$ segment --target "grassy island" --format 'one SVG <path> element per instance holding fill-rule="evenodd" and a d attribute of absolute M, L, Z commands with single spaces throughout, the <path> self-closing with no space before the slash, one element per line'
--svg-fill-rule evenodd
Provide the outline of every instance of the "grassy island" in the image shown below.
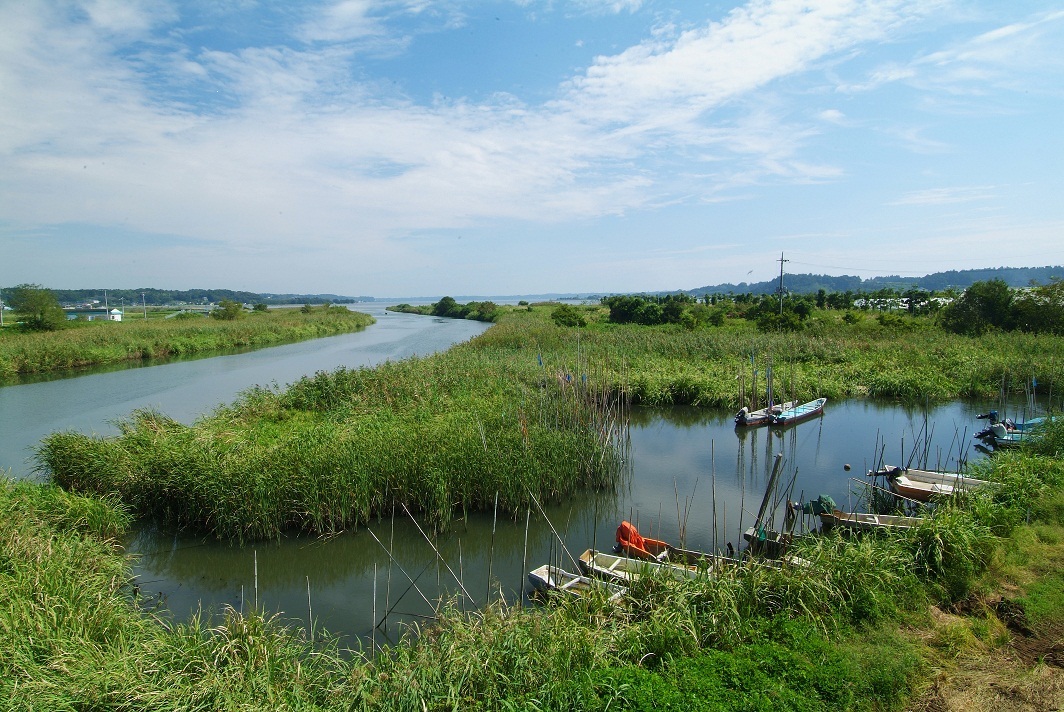
<path fill-rule="evenodd" d="M 349 655 L 256 613 L 229 613 L 223 622 L 164 625 L 140 610 L 117 539 L 133 516 L 241 541 L 296 528 L 323 532 L 357 525 L 401 501 L 442 527 L 461 509 L 485 508 L 499 491 L 500 506 L 519 511 L 530 499 L 613 485 L 618 467 L 617 435 L 628 402 L 736 405 L 736 374 L 770 352 L 787 391 L 840 397 L 867 394 L 923 400 L 994 394 L 1037 378 L 1040 388 L 1059 390 L 1064 372 L 1061 338 L 1014 333 L 974 338 L 940 333 L 927 321 L 852 324 L 825 318 L 801 334 L 764 334 L 731 322 L 712 329 L 607 325 L 598 306 L 585 309 L 587 327 L 557 327 L 547 305 L 506 312 L 486 334 L 436 357 L 310 376 L 282 390 L 258 389 L 188 427 L 152 412 L 135 413 L 113 439 L 56 432 L 39 448 L 39 465 L 58 485 L 6 484 L 0 492 L 0 647 L 0 697 L 17 709 L 240 709 L 875 710 L 995 708 L 1023 699 L 1051 708 L 1064 702 L 1064 677 L 1060 665 L 1064 607 L 1064 422 L 1052 420 L 1039 440 L 985 461 L 977 474 L 1000 485 L 939 504 L 923 525 L 904 534 L 848 538 L 833 533 L 796 545 L 803 567 L 742 566 L 714 578 L 680 582 L 649 578 L 617 605 L 596 598 L 536 609 L 496 606 L 472 613 L 449 607 L 440 620 L 384 652 Z"/>
<path fill-rule="evenodd" d="M 66 328 L 50 331 L 24 331 L 11 327 L 0 330 L 0 378 L 11 378 L 21 374 L 41 373 L 134 361 L 212 354 L 233 349 L 262 347 L 351 332 L 364 328 L 373 322 L 372 317 L 340 307 L 319 307 L 265 310 L 249 312 L 238 319 L 213 319 L 195 313 L 181 314 L 170 311 L 168 319 L 156 311 L 148 318 L 129 318 L 121 322 L 99 321 L 69 321 Z"/>

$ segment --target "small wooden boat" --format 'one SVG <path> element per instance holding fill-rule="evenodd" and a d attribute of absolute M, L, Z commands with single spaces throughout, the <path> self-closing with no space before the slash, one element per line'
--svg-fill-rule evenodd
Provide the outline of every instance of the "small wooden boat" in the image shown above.
<path fill-rule="evenodd" d="M 913 528 L 921 524 L 922 518 L 894 515 L 881 515 L 851 512 L 843 512 L 837 509 L 830 512 L 820 512 L 820 516 L 824 531 L 829 531 L 836 527 L 861 531 L 881 530 L 892 531 L 899 531 Z"/>
<path fill-rule="evenodd" d="M 777 559 L 782 557 L 793 540 L 793 535 L 762 527 L 750 527 L 744 531 L 743 536 L 748 545 L 750 551 L 755 554 L 773 559 Z"/>
<path fill-rule="evenodd" d="M 949 472 L 911 468 L 900 468 L 892 465 L 888 465 L 877 471 L 869 471 L 869 476 L 884 476 L 889 479 L 904 476 L 913 481 L 935 484 L 952 486 L 953 488 L 972 489 L 982 486 L 996 484 L 987 481 L 975 478 L 956 472 Z"/>
<path fill-rule="evenodd" d="M 796 402 L 790 400 L 790 402 L 779 404 L 773 404 L 763 408 L 751 411 L 745 406 L 735 415 L 734 420 L 737 427 L 757 427 L 772 424 L 774 416 L 781 414 L 784 410 L 789 410 L 795 407 Z"/>
<path fill-rule="evenodd" d="M 904 497 L 923 502 L 929 501 L 932 496 L 949 496 L 958 491 L 966 491 L 993 484 L 984 480 L 968 477 L 959 473 L 953 473 L 915 469 L 904 469 L 892 466 L 887 466 L 880 470 L 869 472 L 871 476 L 880 475 L 886 476 L 891 490 Z"/>
<path fill-rule="evenodd" d="M 553 565 L 545 564 L 528 573 L 527 578 L 534 590 L 538 592 L 558 591 L 573 596 L 579 596 L 596 591 L 602 591 L 610 601 L 615 601 L 625 594 L 626 589 L 618 584 L 605 581 L 601 581 L 570 572 Z"/>
<path fill-rule="evenodd" d="M 827 399 L 823 397 L 806 403 L 786 409 L 779 413 L 772 416 L 772 425 L 783 426 L 791 425 L 817 416 L 821 414 L 826 403 Z"/>
<path fill-rule="evenodd" d="M 693 579 L 705 574 L 709 569 L 700 569 L 696 566 L 691 566 L 640 559 L 588 549 L 579 558 L 580 567 L 585 575 L 616 581 L 623 584 L 631 582 L 646 574 L 657 574 L 662 573 L 677 579 Z"/>

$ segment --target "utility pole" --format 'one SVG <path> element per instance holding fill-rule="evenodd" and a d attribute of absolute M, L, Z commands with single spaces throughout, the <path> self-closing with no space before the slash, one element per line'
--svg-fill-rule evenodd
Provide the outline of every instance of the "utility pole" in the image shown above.
<path fill-rule="evenodd" d="M 146 293 L 142 292 L 142 301 L 143 313 L 145 321 L 146 321 L 147 317 L 146 312 L 146 307 L 145 294 Z"/>
<path fill-rule="evenodd" d="M 784 253 L 781 251 L 781 258 L 778 260 L 781 264 L 779 288 L 780 300 L 780 315 L 782 318 L 783 312 L 784 288 L 784 284 L 783 280 L 784 276 L 784 263 L 790 260 L 784 259 Z"/>

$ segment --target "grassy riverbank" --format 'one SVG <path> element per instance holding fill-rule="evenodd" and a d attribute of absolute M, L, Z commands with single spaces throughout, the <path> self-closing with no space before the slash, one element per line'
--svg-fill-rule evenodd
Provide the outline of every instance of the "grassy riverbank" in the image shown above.
<path fill-rule="evenodd" d="M 221 623 L 164 624 L 141 610 L 121 553 L 114 543 L 130 519 L 112 504 L 71 494 L 50 485 L 11 483 L 0 486 L 0 624 L 0 696 L 11 709 L 352 709 L 761 710 L 1050 709 L 1064 701 L 1060 654 L 1064 631 L 1064 428 L 1057 424 L 1040 446 L 990 460 L 983 475 L 1002 483 L 997 489 L 946 505 L 923 527 L 909 535 L 850 540 L 828 535 L 802 544 L 797 553 L 812 565 L 798 568 L 744 567 L 708 580 L 645 580 L 619 606 L 594 599 L 541 609 L 496 606 L 473 614 L 449 607 L 438 622 L 384 652 L 352 656 L 258 614 L 230 612 Z"/>
<path fill-rule="evenodd" d="M 628 400 L 654 404 L 682 403 L 736 407 L 738 372 L 748 369 L 751 351 L 761 363 L 773 354 L 778 388 L 800 398 L 874 395 L 918 401 L 996 394 L 1003 384 L 1021 388 L 1035 377 L 1043 392 L 1059 392 L 1064 379 L 1064 338 L 1015 334 L 972 339 L 920 325 L 903 332 L 868 325 L 824 324 L 819 333 L 766 335 L 736 327 L 691 332 L 669 327 L 610 326 L 593 320 L 589 329 L 559 328 L 549 321 L 550 307 L 513 309 L 484 335 L 434 357 L 381 365 L 377 369 L 315 374 L 282 391 L 258 390 L 188 427 L 157 413 L 135 413 L 114 439 L 60 432 L 46 437 L 37 454 L 43 470 L 62 486 L 81 492 L 118 495 L 136 516 L 240 541 L 275 536 L 290 528 L 322 533 L 354 527 L 404 504 L 442 527 L 457 513 L 491 506 L 498 491 L 501 511 L 520 512 L 533 497 L 541 500 L 614 483 L 621 456 L 615 431 Z"/>
<path fill-rule="evenodd" d="M 1064 394 L 1064 337 L 1009 332 L 974 338 L 944 332 L 928 317 L 895 316 L 882 323 L 867 314 L 854 323 L 847 323 L 839 312 L 816 312 L 803 332 L 760 333 L 750 321 L 729 319 L 722 327 L 687 330 L 677 326 L 646 326 L 606 324 L 607 311 L 600 306 L 581 307 L 589 323 L 587 328 L 548 328 L 543 322 L 551 307 L 536 307 L 534 311 L 515 309 L 478 340 L 481 349 L 531 348 L 565 361 L 578 352 L 586 362 L 603 365 L 612 384 L 627 389 L 634 402 L 650 405 L 690 404 L 735 409 L 738 399 L 738 377 L 750 388 L 752 355 L 759 372 L 758 388 L 763 392 L 766 367 L 771 357 L 777 395 L 784 393 L 805 401 L 822 395 L 832 399 L 873 396 L 918 402 L 998 395 L 1002 388 L 1020 392 L 1036 377 L 1040 394 Z"/>
<path fill-rule="evenodd" d="M 0 378 L 136 360 L 162 359 L 190 355 L 205 355 L 230 349 L 261 347 L 356 331 L 374 322 L 370 316 L 339 307 L 316 307 L 305 313 L 298 309 L 280 309 L 247 313 L 245 318 L 227 321 L 194 315 L 189 318 L 155 319 L 132 319 L 121 322 L 96 321 L 86 322 L 70 322 L 69 328 L 46 332 L 26 332 L 14 329 L 0 330 Z"/>

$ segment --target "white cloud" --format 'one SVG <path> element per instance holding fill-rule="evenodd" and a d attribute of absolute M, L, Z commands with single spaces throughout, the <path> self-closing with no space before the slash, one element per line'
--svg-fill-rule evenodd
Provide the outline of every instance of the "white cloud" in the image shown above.
<path fill-rule="evenodd" d="M 837 109 L 827 109 L 820 112 L 818 116 L 823 121 L 834 124 L 840 125 L 844 124 L 846 119 L 845 114 Z"/>
<path fill-rule="evenodd" d="M 977 202 L 982 202 L 995 197 L 993 186 L 960 186 L 958 187 L 948 187 L 934 188 L 911 192 L 892 202 L 891 205 L 938 205 Z"/>
<path fill-rule="evenodd" d="M 341 42 L 370 36 L 383 34 L 385 30 L 378 18 L 370 14 L 377 4 L 370 0 L 341 0 L 327 7 L 320 14 L 304 23 L 296 35 L 305 41 L 322 41 Z"/>

